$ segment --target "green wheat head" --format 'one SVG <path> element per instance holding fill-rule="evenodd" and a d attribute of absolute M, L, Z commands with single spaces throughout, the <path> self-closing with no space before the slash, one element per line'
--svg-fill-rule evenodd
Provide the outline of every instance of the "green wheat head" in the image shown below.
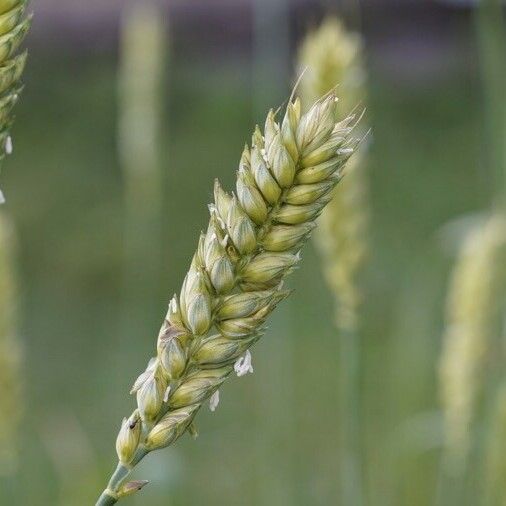
<path fill-rule="evenodd" d="M 268 114 L 263 133 L 257 126 L 250 146 L 246 146 L 240 159 L 235 193 L 229 194 L 216 182 L 214 190 L 214 203 L 209 206 L 210 220 L 206 232 L 201 234 L 196 252 L 179 295 L 174 295 L 158 338 L 157 353 L 131 389 L 137 399 L 137 409 L 123 422 L 116 445 L 120 463 L 97 505 L 112 504 L 139 489 L 145 482 L 122 483 L 132 468 L 148 453 L 171 445 L 187 431 L 194 433 L 193 419 L 205 401 L 210 401 L 212 409 L 216 408 L 218 389 L 234 369 L 239 376 L 251 369 L 249 348 L 264 334 L 266 318 L 289 293 L 283 286 L 283 279 L 295 269 L 301 259 L 300 250 L 315 227 L 315 220 L 329 201 L 333 189 L 341 178 L 344 166 L 356 147 L 357 141 L 351 137 L 353 117 L 336 122 L 336 96 L 330 94 L 319 100 L 306 114 L 301 115 L 300 100 L 290 101 L 280 122 L 273 110 Z"/>

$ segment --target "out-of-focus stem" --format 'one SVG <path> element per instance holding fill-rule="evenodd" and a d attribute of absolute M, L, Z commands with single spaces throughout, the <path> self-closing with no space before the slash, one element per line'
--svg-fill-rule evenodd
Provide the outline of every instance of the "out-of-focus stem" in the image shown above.
<path fill-rule="evenodd" d="M 360 404 L 361 393 L 360 382 L 361 375 L 360 370 L 360 335 L 356 328 L 340 328 L 340 369 L 341 379 L 340 383 L 341 409 L 342 416 L 340 420 L 342 428 L 340 432 L 341 464 L 341 485 L 342 491 L 341 495 L 343 503 L 358 506 L 364 503 L 363 493 L 361 451 L 361 427 Z"/>
<path fill-rule="evenodd" d="M 506 101 L 503 96 L 506 88 L 506 36 L 504 12 L 499 0 L 481 0 L 476 11 L 477 34 L 479 46 L 479 60 L 481 65 L 486 118 L 486 136 L 488 159 L 491 168 L 491 172 L 495 174 L 494 184 L 496 204 L 506 211 Z"/>
<path fill-rule="evenodd" d="M 160 270 L 162 253 L 161 240 L 162 191 L 163 185 L 160 158 L 160 148 L 163 78 L 165 71 L 165 24 L 161 10 L 155 2 L 147 0 L 142 2 L 130 2 L 125 9 L 122 24 L 120 51 L 118 147 L 124 182 L 125 257 L 124 278 L 125 329 L 131 329 L 131 335 L 138 335 L 135 323 L 149 315 L 157 295 L 155 291 Z"/>

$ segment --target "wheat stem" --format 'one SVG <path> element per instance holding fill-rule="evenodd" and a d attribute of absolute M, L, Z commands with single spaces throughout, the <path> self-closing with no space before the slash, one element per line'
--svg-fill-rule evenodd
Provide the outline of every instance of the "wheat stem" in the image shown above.
<path fill-rule="evenodd" d="M 493 184 L 495 202 L 504 212 L 506 208 L 506 144 L 504 140 L 506 136 L 506 103 L 504 99 L 504 90 L 506 86 L 506 62 L 504 56 L 504 52 L 506 45 L 506 24 L 504 12 L 500 0 L 481 0 L 476 11 L 477 39 L 479 47 L 483 86 L 486 135 L 485 140 L 487 161 L 494 175 Z"/>
<path fill-rule="evenodd" d="M 124 193 L 124 253 L 123 286 L 123 309 L 120 339 L 126 360 L 138 335 L 144 331 L 139 322 L 149 319 L 158 290 L 160 269 L 162 265 L 162 231 L 163 177 L 160 160 L 160 144 L 161 118 L 163 109 L 162 98 L 162 88 L 166 66 L 166 39 L 164 17 L 160 7 L 152 0 L 141 2 L 127 2 L 122 17 L 120 46 L 118 138 L 118 152 L 122 170 Z"/>
<path fill-rule="evenodd" d="M 158 338 L 157 354 L 135 383 L 132 392 L 136 394 L 138 407 L 131 416 L 123 421 L 116 443 L 119 460 L 124 467 L 133 468 L 145 454 L 172 444 L 187 431 L 195 432 L 193 421 L 202 404 L 210 398 L 215 409 L 217 390 L 234 369 L 240 375 L 248 366 L 249 348 L 264 334 L 266 318 L 289 293 L 283 289 L 282 280 L 293 270 L 300 259 L 299 251 L 315 226 L 314 221 L 330 198 L 329 194 L 340 179 L 344 165 L 353 152 L 357 142 L 351 136 L 353 117 L 336 123 L 336 97 L 332 93 L 316 103 L 309 112 L 301 116 L 299 101 L 290 102 L 281 123 L 276 122 L 276 115 L 271 111 L 267 117 L 263 136 L 259 128 L 254 131 L 251 148 L 244 149 L 237 175 L 236 194 L 228 195 L 216 181 L 215 202 L 210 207 L 210 220 L 207 231 L 201 235 L 197 249 L 179 296 L 172 299 Z M 124 482 L 126 476 L 121 476 L 105 494 L 119 500 L 141 488 L 146 482 Z"/>
<path fill-rule="evenodd" d="M 340 367 L 341 373 L 340 377 L 341 407 L 342 416 L 340 436 L 340 445 L 342 454 L 341 463 L 341 480 L 343 504 L 352 504 L 356 505 L 363 504 L 363 488 L 361 473 L 361 421 L 359 400 L 361 395 L 360 388 L 361 371 L 360 360 L 360 334 L 354 329 L 340 329 L 340 340 L 341 352 Z"/>

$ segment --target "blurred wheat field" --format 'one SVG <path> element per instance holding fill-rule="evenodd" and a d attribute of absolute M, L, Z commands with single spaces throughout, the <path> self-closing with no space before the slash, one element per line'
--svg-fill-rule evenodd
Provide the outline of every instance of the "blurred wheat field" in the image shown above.
<path fill-rule="evenodd" d="M 175 27 L 162 114 L 168 133 L 161 142 L 161 231 L 157 246 L 163 263 L 141 303 L 147 310 L 135 315 L 136 335 L 124 340 L 131 346 L 118 360 L 115 348 L 122 340 L 125 223 L 123 175 L 116 144 L 118 110 L 116 46 L 43 44 L 41 32 L 29 41 L 31 55 L 15 126 L 16 150 L 2 176 L 10 213 L 18 230 L 21 335 L 26 347 L 25 387 L 29 408 L 22 425 L 21 455 L 18 475 L 8 481 L 0 476 L 0 504 L 60 505 L 70 486 L 75 506 L 92 504 L 105 476 L 111 471 L 118 418 L 133 405 L 125 394 L 151 352 L 154 338 L 172 292 L 179 287 L 193 251 L 195 238 L 205 223 L 212 182 L 216 176 L 230 188 L 242 146 L 261 115 L 256 109 L 278 99 L 280 82 L 257 93 L 253 90 L 250 54 L 229 41 L 232 53 L 209 57 L 208 46 L 221 43 L 214 32 L 194 48 Z M 401 63 L 381 62 L 365 13 L 365 31 L 369 84 L 368 111 L 374 134 L 368 157 L 371 217 L 369 262 L 364 273 L 362 329 L 363 372 L 361 379 L 366 504 L 378 506 L 435 504 L 444 434 L 437 381 L 447 283 L 454 260 L 441 243 L 441 230 L 451 219 L 489 207 L 495 180 L 482 161 L 482 85 L 478 69 L 456 57 L 449 72 L 423 79 L 401 79 Z M 255 349 L 255 374 L 226 384 L 217 413 L 201 412 L 197 442 L 185 437 L 171 450 L 154 455 L 136 473 L 152 482 L 131 504 L 166 505 L 339 505 L 339 438 L 341 418 L 337 380 L 340 350 L 333 322 L 333 302 L 323 278 L 319 257 L 311 247 L 305 252 L 304 265 L 289 282 L 295 293 L 273 317 L 268 334 Z M 471 17 L 458 17 L 462 38 L 472 37 Z M 288 354 L 276 353 L 274 364 L 270 351 L 279 341 L 291 343 Z M 470 498 L 469 506 L 495 505 L 498 498 Z M 151 244 L 142 244 L 138 254 L 151 258 Z M 253 94 L 265 100 L 266 104 L 253 104 Z M 307 30 L 298 30 L 294 48 Z M 501 423 L 493 431 L 501 442 Z M 291 82 L 282 83 L 288 97 Z M 395 51 L 392 58 L 406 58 Z"/>

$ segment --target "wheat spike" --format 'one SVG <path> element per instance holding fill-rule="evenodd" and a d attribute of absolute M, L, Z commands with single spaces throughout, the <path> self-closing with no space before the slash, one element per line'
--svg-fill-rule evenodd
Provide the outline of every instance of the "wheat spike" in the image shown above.
<path fill-rule="evenodd" d="M 187 430 L 194 432 L 193 419 L 203 403 L 211 398 L 215 408 L 218 389 L 235 368 L 240 375 L 251 365 L 245 354 L 264 332 L 266 318 L 289 293 L 282 288 L 283 280 L 296 266 L 300 259 L 300 249 L 315 227 L 314 221 L 328 201 L 330 192 L 340 179 L 344 165 L 354 151 L 357 142 L 351 136 L 353 118 L 349 117 L 336 123 L 336 97 L 331 93 L 317 102 L 306 114 L 301 116 L 299 100 L 290 101 L 280 124 L 272 110 L 267 116 L 264 133 L 257 127 L 252 138 L 252 146 L 244 149 L 237 174 L 236 193 L 227 194 L 216 181 L 214 192 L 216 200 L 210 206 L 210 220 L 207 230 L 201 234 L 197 249 L 179 295 L 173 297 L 158 338 L 157 354 L 134 384 L 132 391 L 137 396 L 137 409 L 123 423 L 116 443 L 120 462 L 97 505 L 114 504 L 124 496 L 135 491 L 135 486 L 122 484 L 132 468 L 149 452 L 171 445 Z M 304 182 L 310 175 L 312 183 Z"/>
<path fill-rule="evenodd" d="M 363 265 L 368 247 L 366 239 L 368 226 L 367 181 L 365 170 L 365 161 L 363 155 L 358 155 L 348 164 L 342 185 L 346 189 L 337 193 L 322 214 L 319 223 L 319 231 L 315 235 L 319 249 L 322 255 L 326 280 L 336 299 L 336 320 L 338 325 L 347 329 L 355 329 L 357 322 L 356 315 L 360 300 L 357 277 Z M 307 36 L 299 52 L 299 67 L 302 72 L 306 68 L 301 84 L 301 96 L 303 105 L 310 104 L 318 97 L 337 86 L 344 110 L 349 110 L 356 106 L 365 97 L 365 74 L 362 61 L 362 40 L 358 34 L 347 31 L 338 18 L 328 17 L 319 28 Z"/>
<path fill-rule="evenodd" d="M 3 421 L 0 425 L 0 475 L 12 473 L 16 466 L 18 447 L 18 440 L 17 433 L 22 412 L 22 400 L 21 347 L 16 335 L 16 294 L 13 270 L 13 230 L 11 224 L 4 216 L 0 216 L 0 411 L 3 415 Z"/>
<path fill-rule="evenodd" d="M 446 326 L 443 338 L 443 347 L 440 364 L 440 377 L 441 393 L 445 422 L 445 436 L 448 464 L 453 472 L 460 472 L 468 454 L 470 442 L 470 433 L 475 405 L 482 383 L 487 357 L 491 349 L 491 341 L 497 328 L 498 304 L 500 289 L 503 284 L 506 249 L 506 219 L 499 215 L 493 215 L 483 224 L 471 231 L 466 238 L 452 274 L 447 301 Z"/>

